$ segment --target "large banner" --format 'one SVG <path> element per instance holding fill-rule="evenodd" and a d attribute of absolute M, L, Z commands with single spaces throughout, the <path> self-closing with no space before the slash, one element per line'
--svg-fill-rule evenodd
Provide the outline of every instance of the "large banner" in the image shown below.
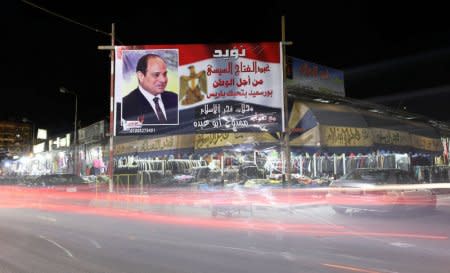
<path fill-rule="evenodd" d="M 240 43 L 207 45 L 198 44 L 184 45 L 172 45 L 124 46 L 116 47 L 115 86 L 115 135 L 163 135 L 197 133 L 234 132 L 278 132 L 283 130 L 283 80 L 280 43 Z"/>

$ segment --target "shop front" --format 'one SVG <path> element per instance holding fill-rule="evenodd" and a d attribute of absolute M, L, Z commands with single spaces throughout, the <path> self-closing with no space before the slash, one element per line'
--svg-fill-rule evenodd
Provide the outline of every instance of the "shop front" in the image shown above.
<path fill-rule="evenodd" d="M 187 181 L 191 182 L 234 183 L 240 182 L 243 178 L 252 177 L 264 177 L 265 153 L 278 148 L 280 140 L 268 133 L 212 133 L 210 134 L 197 134 L 169 136 L 151 139 L 139 137 L 132 137 L 122 138 L 120 143 L 116 143 L 115 150 L 115 171 L 116 177 L 122 176 L 137 176 L 131 180 L 137 182 L 142 177 L 144 183 L 149 182 L 154 177 L 158 176 L 163 183 L 170 183 L 166 180 L 172 180 L 172 183 L 179 184 Z M 156 183 L 155 178 L 152 183 Z"/>
<path fill-rule="evenodd" d="M 428 124 L 399 118 L 360 107 L 356 104 L 335 103 L 331 104 L 323 101 L 314 101 L 309 98 L 295 99 L 291 102 L 289 119 L 291 160 L 290 165 L 292 184 L 313 183 L 326 185 L 329 181 L 345 174 L 356 168 L 397 168 L 414 172 L 419 179 L 422 173 L 416 170 L 434 165 L 434 159 L 442 155 L 443 151 L 439 132 Z M 141 136 L 121 137 L 115 148 L 115 173 L 119 175 L 143 173 L 149 177 L 148 173 L 160 173 L 163 177 L 182 178 L 191 181 L 212 181 L 216 183 L 243 183 L 247 180 L 257 178 L 273 180 L 281 182 L 283 173 L 287 171 L 281 156 L 284 149 L 279 135 L 267 132 L 227 132 L 221 133 L 176 135 L 152 138 Z"/>
<path fill-rule="evenodd" d="M 328 177 L 339 177 L 356 168 L 396 168 L 408 170 L 413 172 L 416 166 L 432 166 L 434 158 L 442 153 L 438 130 L 426 124 L 398 118 L 382 113 L 352 105 L 337 103 L 332 103 L 328 100 L 316 101 L 298 99 L 293 102 L 289 122 L 289 126 L 292 130 L 290 141 L 292 156 L 293 175 L 305 176 L 313 178 Z"/>

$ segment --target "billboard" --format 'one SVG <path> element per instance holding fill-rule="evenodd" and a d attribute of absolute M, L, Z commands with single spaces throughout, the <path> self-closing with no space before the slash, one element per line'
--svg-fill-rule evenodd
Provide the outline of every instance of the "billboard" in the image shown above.
<path fill-rule="evenodd" d="M 291 86 L 298 87 L 306 90 L 345 97 L 344 79 L 344 75 L 343 71 L 337 70 L 326 66 L 320 65 L 300 59 L 292 57 L 288 57 L 287 60 L 286 85 Z"/>
<path fill-rule="evenodd" d="M 115 135 L 164 135 L 198 133 L 237 132 L 280 132 L 283 128 L 283 78 L 280 43 L 276 42 L 248 43 L 212 44 L 123 46 L 116 47 L 115 78 Z"/>
<path fill-rule="evenodd" d="M 104 138 L 105 134 L 105 123 L 102 119 L 101 121 L 97 122 L 86 127 L 82 128 L 78 130 L 78 139 L 79 143 L 84 143 L 84 144 L 92 142 L 98 141 Z"/>

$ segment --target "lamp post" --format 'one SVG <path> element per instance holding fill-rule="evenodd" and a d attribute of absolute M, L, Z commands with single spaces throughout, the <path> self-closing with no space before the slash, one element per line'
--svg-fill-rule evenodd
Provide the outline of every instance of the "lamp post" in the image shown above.
<path fill-rule="evenodd" d="M 78 156 L 77 155 L 77 131 L 77 112 L 78 98 L 76 93 L 71 91 L 70 91 L 64 87 L 60 87 L 59 91 L 62 93 L 67 94 L 73 95 L 75 98 L 75 108 L 74 127 L 74 137 L 73 141 L 74 149 L 74 160 L 73 173 L 76 174 L 77 170 L 77 168 L 76 167 L 78 162 L 77 161 Z"/>

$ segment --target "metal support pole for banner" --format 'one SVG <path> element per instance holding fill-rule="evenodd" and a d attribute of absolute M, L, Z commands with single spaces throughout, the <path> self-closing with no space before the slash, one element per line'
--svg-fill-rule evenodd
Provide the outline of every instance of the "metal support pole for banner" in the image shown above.
<path fill-rule="evenodd" d="M 223 154 L 220 158 L 220 163 L 221 173 L 222 179 L 224 175 L 224 156 Z"/>
<path fill-rule="evenodd" d="M 282 23 L 281 21 L 282 29 L 282 51 L 283 65 L 282 69 L 283 77 L 283 99 L 284 97 L 283 106 L 284 115 L 283 126 L 283 132 L 281 137 L 282 141 L 281 140 L 283 151 L 283 158 L 282 163 L 285 164 L 286 168 L 283 168 L 283 177 L 285 177 L 289 189 L 291 185 L 291 161 L 289 140 L 290 136 L 290 132 L 288 118 L 288 93 L 285 86 L 286 78 L 286 64 L 287 66 L 286 57 L 286 45 L 290 45 L 291 43 L 286 42 L 285 23 L 285 16 L 282 16 Z"/>
<path fill-rule="evenodd" d="M 224 171 L 224 159 L 225 153 L 223 153 L 220 157 L 220 161 L 221 177 L 221 186 L 225 186 Z"/>
<path fill-rule="evenodd" d="M 115 42 L 115 25 L 116 24 L 112 23 L 111 34 L 110 32 L 111 38 L 111 46 L 98 46 L 98 50 L 110 50 L 111 67 L 110 68 L 110 110 L 109 133 L 109 153 L 108 172 L 109 180 L 110 178 L 109 185 L 109 192 L 113 192 L 114 188 L 113 180 L 114 172 L 113 170 L 114 166 L 113 138 L 114 134 L 114 77 L 115 55 L 115 48 L 114 50 Z"/>
<path fill-rule="evenodd" d="M 334 160 L 333 166 L 334 174 L 336 177 L 337 173 L 337 157 L 335 153 L 333 156 L 333 162 Z"/>
<path fill-rule="evenodd" d="M 303 176 L 303 158 L 301 154 L 300 156 L 300 169 L 299 167 L 300 171 L 300 176 Z"/>
<path fill-rule="evenodd" d="M 161 160 L 161 164 L 162 172 L 163 176 L 165 176 L 166 168 L 165 169 L 165 164 L 166 160 Z"/>
<path fill-rule="evenodd" d="M 315 153 L 313 156 L 313 175 L 315 179 L 317 176 L 317 157 Z"/>
<path fill-rule="evenodd" d="M 347 174 L 346 173 L 346 158 L 345 153 L 342 154 L 343 160 L 343 175 Z"/>
<path fill-rule="evenodd" d="M 114 148 L 113 144 L 114 130 L 114 76 L 115 56 L 115 52 L 114 48 L 110 52 L 111 64 L 111 68 L 110 91 L 110 113 L 109 136 L 109 157 L 108 172 L 110 180 L 109 187 L 109 191 L 113 193 L 113 186 L 112 179 L 113 181 L 114 155 Z M 116 24 L 112 23 L 111 28 L 111 44 L 113 48 L 115 44 L 115 25 Z"/>

